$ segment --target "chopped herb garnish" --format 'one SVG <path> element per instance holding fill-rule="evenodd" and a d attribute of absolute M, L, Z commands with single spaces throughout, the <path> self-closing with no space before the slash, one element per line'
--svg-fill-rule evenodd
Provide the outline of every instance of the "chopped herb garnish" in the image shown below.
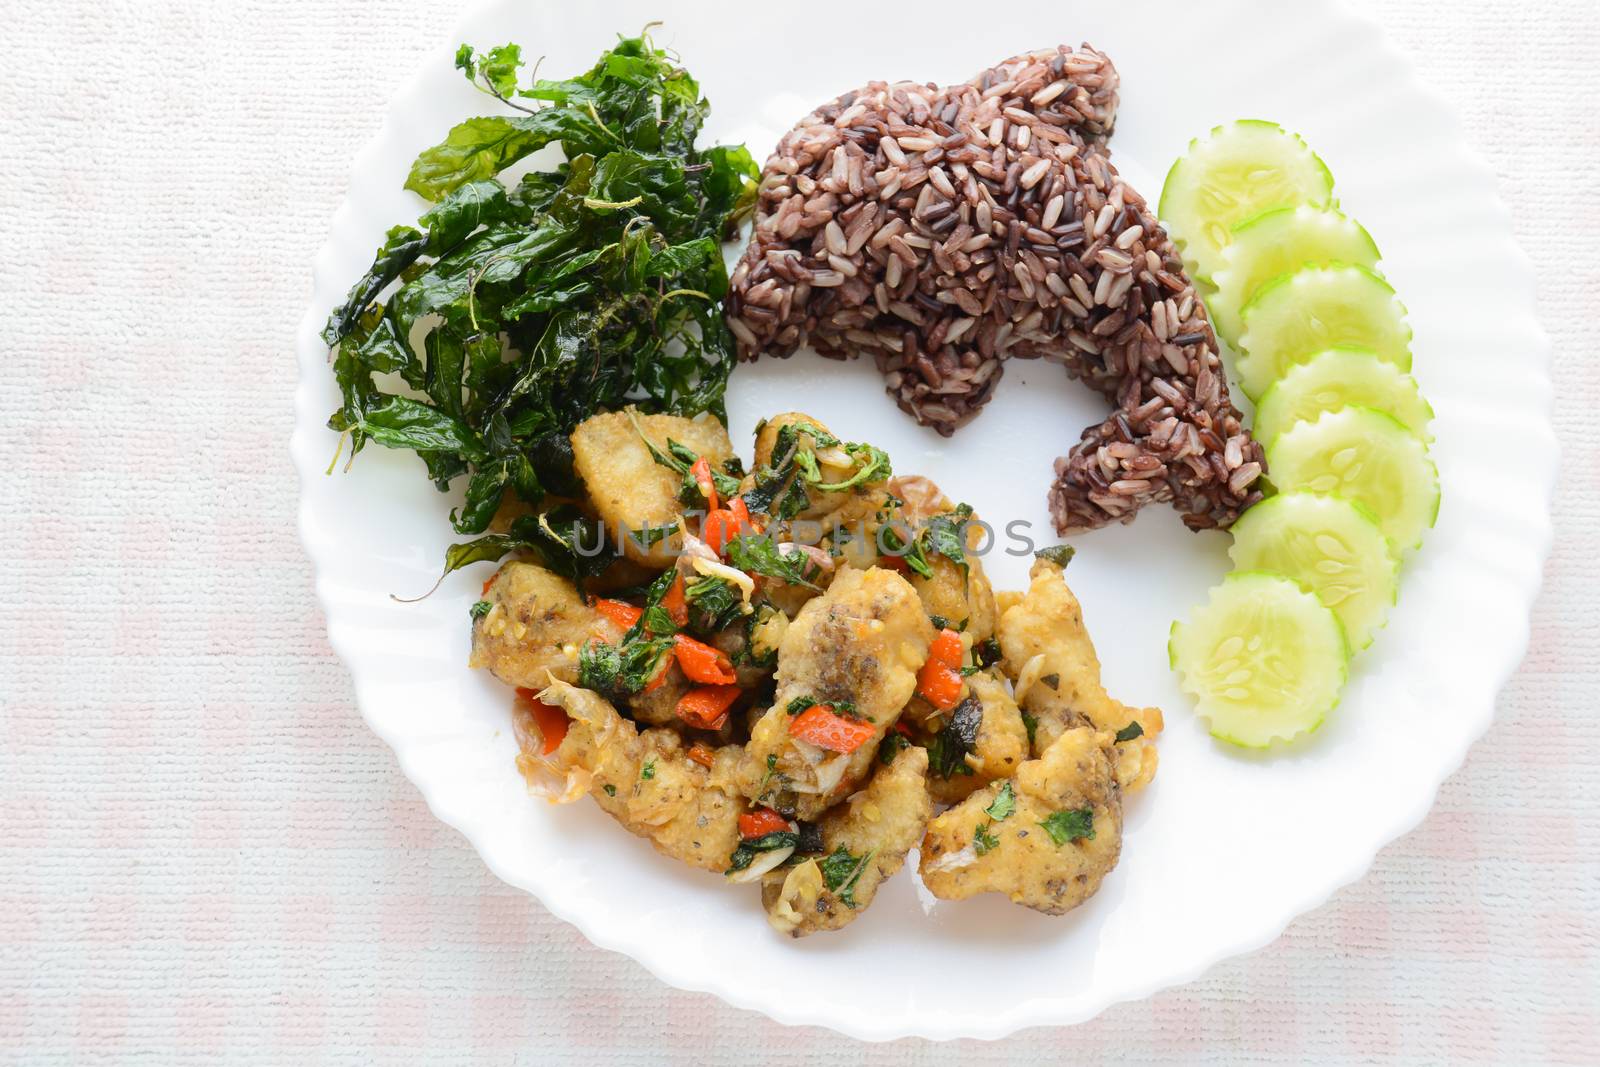
<path fill-rule="evenodd" d="M 858 907 L 853 892 L 867 863 L 876 851 L 870 851 L 858 858 L 841 845 L 831 854 L 818 863 L 826 885 L 850 909 Z"/>
<path fill-rule="evenodd" d="M 1036 557 L 1055 564 L 1064 569 L 1075 555 L 1075 549 L 1068 545 L 1057 545 L 1038 550 L 1035 554 Z"/>
<path fill-rule="evenodd" d="M 1058 811 L 1039 823 L 1048 833 L 1058 847 L 1070 841 L 1095 838 L 1092 808 L 1085 807 L 1080 809 L 1071 809 Z"/>
<path fill-rule="evenodd" d="M 640 772 L 640 776 L 642 780 L 649 780 L 654 778 L 656 761 L 652 758 L 645 761 Z"/>
<path fill-rule="evenodd" d="M 973 653 L 975 659 L 979 666 L 986 668 L 991 666 L 1003 659 L 1003 653 L 997 638 L 990 637 L 974 646 Z"/>
<path fill-rule="evenodd" d="M 1000 843 L 997 837 L 987 832 L 993 823 L 986 823 L 976 829 L 973 843 L 976 854 L 981 857 L 990 851 L 998 847 Z"/>
<path fill-rule="evenodd" d="M 1038 680 L 1042 684 L 1054 691 L 1059 689 L 1060 681 L 1060 676 L 1057 672 L 1045 675 L 1041 675 Z"/>
<path fill-rule="evenodd" d="M 786 713 L 791 716 L 798 715 L 812 707 L 819 705 L 842 717 L 864 719 L 853 701 L 843 700 L 822 700 L 807 694 L 792 698 L 785 707 Z"/>
<path fill-rule="evenodd" d="M 782 777 L 776 773 L 777 754 L 769 754 L 766 758 L 766 770 L 758 788 L 758 796 L 766 797 L 768 785 L 775 776 Z"/>
<path fill-rule="evenodd" d="M 864 483 L 886 479 L 893 473 L 888 455 L 874 446 L 854 443 L 841 446 L 854 462 L 856 470 L 847 478 L 837 483 L 823 483 L 815 449 L 841 447 L 837 438 L 811 423 L 787 423 L 775 435 L 770 461 L 755 470 L 755 485 L 744 493 L 743 499 L 750 512 L 770 515 L 782 521 L 792 520 L 811 506 L 813 497 L 807 488 L 823 493 L 842 492 Z"/>
<path fill-rule="evenodd" d="M 667 609 L 659 604 L 653 604 L 646 608 L 640 620 L 648 632 L 654 635 L 661 636 L 672 635 L 678 629 Z"/>
<path fill-rule="evenodd" d="M 776 645 L 763 643 L 758 647 L 755 634 L 775 615 L 780 614 L 777 609 L 767 604 L 762 604 L 746 617 L 744 646 L 734 658 L 734 663 L 748 665 L 764 669 L 769 669 L 775 666 L 778 652 Z"/>
<path fill-rule="evenodd" d="M 785 478 L 767 467 L 761 467 L 755 472 L 754 479 L 755 484 L 742 495 L 748 510 L 753 514 L 771 514 L 774 509 L 774 503 L 787 484 Z"/>
<path fill-rule="evenodd" d="M 616 786 L 612 784 L 606 784 L 603 788 L 607 795 L 611 797 L 615 797 L 617 792 Z"/>
<path fill-rule="evenodd" d="M 587 641 L 579 653 L 579 685 L 616 700 L 638 693 L 659 676 L 673 648 L 672 636 L 679 630 L 661 602 L 674 582 L 677 572 L 668 570 L 656 578 L 644 591 L 645 605 L 638 619 L 615 645 L 596 640 Z"/>
<path fill-rule="evenodd" d="M 797 551 L 787 554 L 780 552 L 777 542 L 769 536 L 761 534 L 742 534 L 728 542 L 725 551 L 730 565 L 739 570 L 775 579 L 790 584 L 818 588 L 805 578 L 810 561 L 804 553 Z"/>
<path fill-rule="evenodd" d="M 892 475 L 892 464 L 886 452 L 871 445 L 851 443 L 845 446 L 845 451 L 857 464 L 856 471 L 844 481 L 828 484 L 816 484 L 815 488 L 824 492 L 841 492 L 859 485 L 889 479 Z M 817 481 L 821 474 L 815 473 L 813 464 L 812 481 Z"/>
<path fill-rule="evenodd" d="M 637 638 L 613 645 L 594 640 L 587 642 L 580 651 L 578 684 L 613 699 L 625 697 L 639 692 L 660 673 L 666 656 L 672 652 L 673 644 L 670 636 L 653 638 Z"/>
<path fill-rule="evenodd" d="M 647 522 L 637 529 L 624 530 L 624 537 L 641 549 L 647 549 L 667 541 L 679 532 L 679 524 L 675 522 L 657 526 Z"/>
<path fill-rule="evenodd" d="M 479 620 L 486 616 L 492 608 L 491 602 L 485 600 L 479 600 L 473 604 L 470 610 L 470 615 L 472 619 Z"/>
<path fill-rule="evenodd" d="M 902 559 L 908 568 L 923 578 L 929 579 L 933 578 L 933 570 L 926 558 L 922 539 L 914 534 L 908 542 L 899 530 L 905 529 L 905 524 L 892 517 L 881 525 L 877 535 L 879 548 L 884 555 Z"/>
<path fill-rule="evenodd" d="M 742 594 L 732 583 L 721 577 L 703 576 L 688 581 L 685 586 L 685 596 L 689 609 L 689 628 L 702 636 L 709 635 L 725 628 L 743 614 Z"/>
<path fill-rule="evenodd" d="M 724 874 L 731 874 L 748 868 L 758 853 L 798 846 L 799 835 L 791 831 L 774 831 L 757 838 L 741 841 L 730 856 L 729 865 Z"/>
<path fill-rule="evenodd" d="M 1038 722 L 1037 718 L 1025 710 L 1019 709 L 1021 718 L 1027 734 L 1030 750 L 1035 743 Z"/>
<path fill-rule="evenodd" d="M 878 759 L 882 765 L 890 765 L 901 751 L 911 744 L 906 737 L 897 731 L 891 730 L 885 737 L 878 750 Z"/>
<path fill-rule="evenodd" d="M 811 500 L 801 479 L 796 478 L 778 500 L 773 513 L 781 522 L 793 519 L 811 506 Z"/>
<path fill-rule="evenodd" d="M 1015 795 L 1010 781 L 1006 780 L 1002 785 L 1001 789 L 993 803 L 985 809 L 990 818 L 997 822 L 1002 821 L 1010 816 L 1015 810 Z"/>
<path fill-rule="evenodd" d="M 1115 741 L 1120 743 L 1135 739 L 1143 735 L 1144 731 L 1141 722 L 1134 721 L 1117 732 L 1115 736 Z"/>
<path fill-rule="evenodd" d="M 933 614 L 928 617 L 934 629 L 940 631 L 950 628 L 949 621 L 945 616 L 937 614 Z"/>
<path fill-rule="evenodd" d="M 808 482 L 815 483 L 820 481 L 821 475 L 814 453 L 809 450 L 801 449 L 795 454 L 795 462 L 800 476 Z"/>
<path fill-rule="evenodd" d="M 634 409 L 630 407 L 628 413 L 638 436 L 646 446 L 655 462 L 679 474 L 682 480 L 678 496 L 680 502 L 690 507 L 703 507 L 709 504 L 692 472 L 692 468 L 699 458 L 699 454 L 687 446 L 669 438 L 665 450 L 656 445 L 643 430 Z M 722 497 L 729 497 L 738 493 L 739 478 L 712 468 L 711 475 L 714 490 Z"/>
<path fill-rule="evenodd" d="M 962 503 L 954 511 L 933 516 L 927 522 L 919 541 L 925 544 L 927 553 L 943 555 L 965 571 L 969 568 L 966 556 L 966 529 L 973 512 L 970 505 Z"/>

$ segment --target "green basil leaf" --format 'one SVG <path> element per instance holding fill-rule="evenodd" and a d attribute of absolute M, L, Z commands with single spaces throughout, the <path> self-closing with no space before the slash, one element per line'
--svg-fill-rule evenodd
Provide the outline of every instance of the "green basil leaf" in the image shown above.
<path fill-rule="evenodd" d="M 443 142 L 421 153 L 413 164 L 404 186 L 433 202 L 468 182 L 492 177 L 526 156 L 556 141 L 590 150 L 615 141 L 590 115 L 580 110 L 551 108 L 524 117 L 486 116 L 468 119 L 452 128 Z"/>
<path fill-rule="evenodd" d="M 482 450 L 471 430 L 449 414 L 410 398 L 396 396 L 388 398 L 383 405 L 368 411 L 361 426 L 370 438 L 385 447 L 411 449 L 419 451 L 442 451 L 481 455 Z"/>

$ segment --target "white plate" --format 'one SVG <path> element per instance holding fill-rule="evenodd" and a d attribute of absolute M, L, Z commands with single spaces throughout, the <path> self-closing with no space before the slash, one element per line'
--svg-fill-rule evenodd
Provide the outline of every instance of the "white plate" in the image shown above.
<path fill-rule="evenodd" d="M 1555 471 L 1546 342 L 1533 316 L 1533 284 L 1486 166 L 1466 148 L 1457 122 L 1376 29 L 1332 2 L 1195 4 L 1184 0 L 1088 5 L 1025 5 L 970 22 L 971 4 L 850 5 L 845 33 L 814 37 L 793 6 L 649 3 L 599 5 L 491 3 L 472 14 L 393 101 L 383 130 L 358 156 L 349 196 L 316 263 L 315 295 L 300 332 L 295 457 L 304 488 L 300 520 L 334 646 L 353 672 L 360 707 L 440 818 L 466 835 L 498 876 L 529 891 L 599 945 L 627 953 L 663 979 L 790 1022 L 825 1025 L 859 1037 L 999 1037 L 1025 1026 L 1083 1021 L 1112 1004 L 1191 979 L 1222 958 L 1257 948 L 1368 868 L 1377 850 L 1421 821 L 1441 783 L 1489 724 L 1495 696 L 1521 658 L 1550 532 L 1547 509 Z M 1087 40 L 1111 54 L 1124 79 L 1114 158 L 1147 197 L 1191 137 L 1234 117 L 1268 117 L 1302 133 L 1330 164 L 1344 208 L 1365 223 L 1384 251 L 1383 267 L 1412 311 L 1416 374 L 1434 405 L 1444 507 L 1424 551 L 1407 565 L 1399 610 L 1357 667 L 1342 705 L 1312 742 L 1265 760 L 1211 742 L 1178 692 L 1166 661 L 1166 630 L 1225 572 L 1225 535 L 1189 535 L 1171 508 L 1150 508 L 1133 525 L 1082 536 L 1071 572 L 1116 696 L 1168 709 L 1158 782 L 1130 802 L 1123 861 L 1092 901 L 1056 920 L 989 898 L 924 908 L 912 877 L 895 878 L 863 918 L 843 932 L 791 943 L 768 930 L 755 894 L 663 860 L 587 803 L 557 809 L 528 797 L 514 768 L 506 689 L 467 668 L 468 617 L 484 569 L 452 576 L 430 600 L 402 606 L 388 596 L 425 591 L 439 571 L 450 500 L 433 493 L 414 457 L 369 447 L 349 475 L 324 476 L 335 438 L 322 427 L 337 398 L 317 331 L 391 224 L 412 219 L 421 205 L 400 186 L 413 155 L 489 103 L 450 68 L 455 43 L 519 42 L 556 74 L 586 68 L 615 35 L 662 17 L 657 41 L 678 50 L 713 102 L 711 137 L 747 140 L 759 159 L 810 105 L 873 77 L 953 80 L 1037 44 Z M 990 408 L 951 443 L 918 429 L 892 407 L 869 364 L 827 364 L 805 355 L 739 369 L 728 396 L 736 442 L 761 415 L 798 407 L 822 416 L 844 436 L 885 446 L 900 471 L 927 473 L 987 516 L 1026 520 L 1047 537 L 1043 496 L 1052 462 L 1101 411 L 1097 400 L 1046 366 L 1013 363 Z M 996 587 L 1020 587 L 1026 559 L 989 556 Z"/>

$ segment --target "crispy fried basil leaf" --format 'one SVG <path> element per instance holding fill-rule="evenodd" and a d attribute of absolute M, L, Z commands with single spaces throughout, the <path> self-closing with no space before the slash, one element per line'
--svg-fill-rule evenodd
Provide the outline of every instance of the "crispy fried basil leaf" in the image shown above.
<path fill-rule="evenodd" d="M 360 317 L 386 286 L 397 278 L 423 254 L 429 243 L 426 235 L 409 226 L 395 226 L 389 230 L 384 243 L 377 251 L 372 267 L 350 290 L 344 303 L 334 311 L 322 335 L 326 344 L 333 345 L 353 331 Z"/>
<path fill-rule="evenodd" d="M 964 502 L 953 511 L 932 516 L 928 521 L 923 532 L 923 539 L 927 552 L 942 555 L 966 571 L 968 565 L 966 554 L 966 535 L 967 525 L 974 510 Z"/>
<path fill-rule="evenodd" d="M 466 182 L 492 177 L 531 153 L 555 142 L 584 151 L 594 151 L 616 143 L 615 137 L 583 110 L 551 108 L 527 116 L 486 116 L 469 119 L 452 128 L 444 141 L 420 154 L 413 164 L 404 187 L 434 202 Z"/>
<path fill-rule="evenodd" d="M 1062 544 L 1045 548 L 1034 553 L 1036 557 L 1055 564 L 1064 569 L 1075 555 L 1075 549 L 1071 546 Z"/>
<path fill-rule="evenodd" d="M 760 534 L 741 534 L 724 546 L 728 562 L 738 570 L 775 579 L 786 583 L 816 588 L 805 577 L 810 558 L 801 552 L 783 553 L 771 537 Z"/>
<path fill-rule="evenodd" d="M 407 397 L 395 396 L 389 398 L 380 406 L 368 411 L 362 421 L 362 428 L 371 439 L 386 447 L 408 449 L 424 452 L 440 451 L 461 453 L 473 458 L 481 456 L 484 452 L 471 430 L 450 414 Z"/>
<path fill-rule="evenodd" d="M 858 906 L 853 891 L 875 850 L 870 850 L 859 858 L 840 844 L 830 855 L 819 861 L 819 866 L 826 885 L 847 907 L 853 909 Z"/>
<path fill-rule="evenodd" d="M 731 874 L 748 868 L 758 853 L 799 846 L 800 835 L 790 831 L 773 831 L 760 837 L 741 841 L 730 856 L 730 865 L 724 874 Z"/>
<path fill-rule="evenodd" d="M 700 636 L 708 636 L 724 629 L 741 616 L 743 603 L 740 591 L 724 578 L 703 576 L 687 582 L 685 589 L 685 595 L 689 610 L 689 629 Z"/>
<path fill-rule="evenodd" d="M 475 562 L 499 559 L 512 552 L 527 552 L 547 569 L 580 585 L 608 569 L 619 557 L 615 547 L 608 539 L 606 530 L 600 523 L 581 514 L 571 505 L 563 505 L 535 516 L 523 516 L 513 521 L 508 534 L 492 534 L 452 546 L 446 553 L 445 574 Z"/>
<path fill-rule="evenodd" d="M 637 638 L 613 644 L 590 640 L 579 653 L 579 685 L 596 691 L 613 700 L 621 700 L 642 690 L 660 674 L 666 657 L 672 653 L 673 641 L 670 636 L 655 638 Z"/>
<path fill-rule="evenodd" d="M 478 535 L 507 498 L 537 509 L 546 493 L 578 495 L 568 435 L 584 417 L 632 404 L 647 412 L 724 415 L 723 396 L 736 351 L 719 309 L 728 282 L 718 241 L 753 201 L 758 168 L 743 147 L 699 149 L 694 145 L 708 108 L 693 78 L 645 37 L 623 38 L 588 70 L 568 79 L 536 81 L 521 88 L 521 48 L 508 44 L 481 52 L 463 45 L 456 64 L 471 81 L 519 112 L 467 119 L 418 157 L 405 184 L 433 203 L 414 227 L 395 227 L 326 326 L 342 403 L 328 422 L 357 453 L 368 441 L 416 451 L 441 491 L 466 476 L 465 501 L 452 517 L 459 532 Z M 522 550 L 550 553 L 569 574 L 592 574 L 597 564 L 579 563 L 558 534 L 514 531 L 457 547 L 450 564 Z M 505 168 L 547 145 L 559 146 L 566 161 L 531 170 L 510 190 L 500 179 Z M 734 492 L 737 484 L 722 471 L 718 493 Z"/>
<path fill-rule="evenodd" d="M 974 751 L 983 713 L 982 703 L 972 696 L 968 696 L 955 709 L 950 719 L 937 734 L 929 748 L 930 769 L 946 780 L 956 774 L 972 775 L 972 769 L 965 761 L 965 756 Z"/>

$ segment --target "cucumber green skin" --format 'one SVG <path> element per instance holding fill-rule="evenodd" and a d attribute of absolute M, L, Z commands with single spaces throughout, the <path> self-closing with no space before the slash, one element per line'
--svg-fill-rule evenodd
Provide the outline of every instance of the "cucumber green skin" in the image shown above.
<path fill-rule="evenodd" d="M 1374 353 L 1407 373 L 1412 369 L 1412 358 L 1409 347 L 1414 335 L 1409 326 L 1407 309 L 1386 279 L 1371 269 L 1357 264 L 1332 263 L 1303 267 L 1299 270 L 1279 276 L 1261 287 L 1240 312 L 1245 328 L 1240 338 L 1243 357 L 1234 365 L 1240 386 L 1253 402 L 1258 402 L 1268 389 L 1291 367 L 1305 362 L 1326 350 L 1349 350 L 1363 346 L 1335 343 L 1304 352 L 1252 354 L 1252 346 L 1248 339 L 1251 315 L 1254 309 L 1261 307 L 1281 289 L 1292 286 L 1297 278 L 1308 272 L 1354 270 L 1364 274 L 1387 290 L 1398 309 L 1405 333 L 1404 348 L 1394 353 Z M 1247 373 L 1245 367 L 1256 359 L 1272 359 L 1278 372 L 1265 386 L 1259 381 L 1249 382 L 1255 375 Z"/>
<path fill-rule="evenodd" d="M 1255 433 L 1258 439 L 1267 447 L 1282 433 L 1306 419 L 1277 419 L 1269 420 L 1268 416 L 1282 400 L 1287 381 L 1326 356 L 1360 356 L 1379 364 L 1386 362 L 1368 349 L 1334 348 L 1326 350 L 1309 360 L 1290 367 L 1283 376 L 1264 392 L 1256 405 Z M 1420 417 L 1406 418 L 1374 396 L 1365 397 L 1357 406 L 1369 407 L 1388 415 L 1403 425 L 1425 444 L 1431 443 L 1432 437 L 1428 428 L 1435 415 L 1431 405 L 1418 389 L 1414 397 L 1421 405 Z M 1405 374 L 1395 365 L 1396 374 Z M 1319 409 L 1318 415 L 1324 411 L 1337 409 Z"/>
<path fill-rule="evenodd" d="M 1232 229 L 1233 243 L 1223 254 L 1224 264 L 1232 269 L 1234 261 L 1231 250 L 1240 248 L 1255 235 L 1309 207 L 1336 220 L 1332 225 L 1353 227 L 1354 233 L 1347 231 L 1340 236 L 1352 238 L 1361 248 L 1345 246 L 1338 255 L 1326 255 L 1315 252 L 1298 260 L 1285 272 L 1291 274 L 1305 267 L 1325 265 L 1340 262 L 1375 269 L 1381 257 L 1376 242 L 1360 223 L 1333 207 L 1317 208 L 1313 205 L 1295 205 L 1270 209 L 1234 225 Z M 1242 311 L 1259 289 L 1263 288 L 1281 274 L 1264 279 L 1249 291 L 1230 295 L 1223 284 L 1226 271 L 1217 271 L 1214 279 L 1218 292 L 1207 303 L 1216 332 L 1231 345 L 1237 346 L 1242 329 Z"/>
<path fill-rule="evenodd" d="M 1338 676 L 1333 700 L 1312 721 L 1290 737 L 1270 737 L 1264 741 L 1257 741 L 1231 734 L 1215 726 L 1208 715 L 1200 713 L 1207 721 L 1209 731 L 1214 738 L 1242 748 L 1257 750 L 1269 749 L 1275 741 L 1291 742 L 1315 732 L 1338 706 L 1349 677 L 1349 661 L 1352 654 L 1346 634 L 1335 613 L 1323 607 L 1337 634 L 1342 652 L 1337 668 Z M 1312 595 L 1293 579 L 1278 573 L 1264 570 L 1235 571 L 1224 578 L 1222 585 L 1264 579 L 1288 584 L 1307 595 Z M 1177 661 L 1176 641 L 1184 625 L 1182 621 L 1174 621 L 1169 628 L 1168 650 L 1170 667 L 1182 677 Z"/>
<path fill-rule="evenodd" d="M 1422 444 L 1424 461 L 1428 467 L 1434 489 L 1434 496 L 1430 516 L 1425 530 L 1435 527 L 1442 498 L 1437 467 L 1428 454 L 1426 446 Z M 1402 432 L 1411 440 L 1416 441 L 1415 434 L 1397 419 L 1385 412 L 1360 405 L 1349 405 L 1339 411 L 1356 411 L 1381 420 Z M 1420 532 L 1412 542 L 1403 544 L 1386 530 L 1384 531 L 1399 556 L 1409 549 L 1419 548 L 1423 539 Z M 1274 486 L 1280 492 L 1294 491 L 1300 487 L 1275 481 Z M 1275 465 L 1270 447 L 1267 452 L 1269 470 Z M 1290 435 L 1286 433 L 1280 435 L 1272 444 L 1277 445 Z M 1325 412 L 1322 417 L 1326 418 L 1339 412 Z"/>
<path fill-rule="evenodd" d="M 1291 133 L 1275 122 L 1257 119 L 1241 119 L 1231 123 L 1215 126 L 1203 137 L 1196 137 L 1190 141 L 1184 155 L 1174 162 L 1163 183 L 1162 193 L 1158 205 L 1158 215 L 1166 224 L 1169 233 L 1176 242 L 1191 276 L 1209 287 L 1212 282 L 1212 264 L 1200 263 L 1188 249 L 1188 241 L 1181 225 L 1174 221 L 1174 215 L 1180 213 L 1177 208 L 1178 190 L 1182 183 L 1182 172 L 1185 161 L 1206 141 L 1225 135 L 1236 127 L 1261 127 L 1295 139 L 1305 148 L 1310 159 L 1322 173 L 1324 189 L 1321 199 L 1307 202 L 1319 207 L 1332 206 L 1335 202 L 1333 198 L 1334 178 L 1326 163 L 1297 135 Z"/>
<path fill-rule="evenodd" d="M 1305 489 L 1273 495 L 1249 508 L 1233 526 L 1234 543 L 1230 548 L 1229 554 L 1236 567 L 1241 565 L 1238 554 L 1241 542 L 1245 540 L 1252 526 L 1270 521 L 1273 511 L 1292 506 L 1289 502 L 1299 497 L 1335 500 L 1346 506 L 1368 523 L 1381 544 L 1389 576 L 1389 595 L 1386 607 L 1393 608 L 1398 602 L 1399 580 L 1399 554 L 1392 542 L 1383 532 L 1378 516 L 1361 502 L 1332 494 L 1320 494 Z M 1372 627 L 1364 641 L 1357 642 L 1336 608 L 1329 606 L 1339 620 L 1348 646 L 1352 652 L 1361 651 L 1370 646 L 1387 619 Z M 1319 595 L 1315 587 L 1293 575 L 1285 575 L 1313 595 Z"/>

